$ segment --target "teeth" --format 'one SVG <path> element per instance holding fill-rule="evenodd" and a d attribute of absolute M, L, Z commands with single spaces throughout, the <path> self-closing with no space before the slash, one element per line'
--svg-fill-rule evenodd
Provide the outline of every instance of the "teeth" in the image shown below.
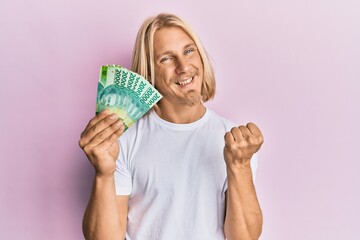
<path fill-rule="evenodd" d="M 184 85 L 188 84 L 189 83 L 194 79 L 192 78 L 188 78 L 190 79 L 180 82 L 178 82 L 178 84 L 183 86 Z"/>

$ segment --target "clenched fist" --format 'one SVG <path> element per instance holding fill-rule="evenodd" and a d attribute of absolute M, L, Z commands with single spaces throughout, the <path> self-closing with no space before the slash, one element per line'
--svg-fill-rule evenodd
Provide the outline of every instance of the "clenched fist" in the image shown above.
<path fill-rule="evenodd" d="M 118 156 L 119 152 L 119 144 L 117 140 L 122 134 L 124 130 L 123 124 L 116 114 L 109 115 L 108 111 L 106 109 L 90 120 L 84 131 L 82 133 L 80 138 L 79 145 L 83 150 L 87 156 L 89 160 L 94 167 L 97 175 L 104 176 L 110 176 L 114 173 L 116 166 L 116 160 Z"/>
<path fill-rule="evenodd" d="M 242 126 L 232 128 L 231 131 L 225 134 L 225 139 L 224 156 L 227 167 L 231 169 L 237 169 L 242 168 L 245 166 L 250 166 L 250 161 L 253 154 L 257 152 L 260 148 L 263 142 L 263 136 L 259 128 L 253 123 L 249 123 L 245 126 L 241 125 Z"/>

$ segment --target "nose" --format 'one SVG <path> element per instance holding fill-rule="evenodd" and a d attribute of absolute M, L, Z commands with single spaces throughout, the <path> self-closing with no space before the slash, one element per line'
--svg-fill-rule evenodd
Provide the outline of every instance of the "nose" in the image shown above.
<path fill-rule="evenodd" d="M 190 66 L 186 59 L 181 57 L 180 56 L 177 60 L 176 73 L 180 74 L 181 73 L 185 73 L 189 71 L 190 70 Z"/>

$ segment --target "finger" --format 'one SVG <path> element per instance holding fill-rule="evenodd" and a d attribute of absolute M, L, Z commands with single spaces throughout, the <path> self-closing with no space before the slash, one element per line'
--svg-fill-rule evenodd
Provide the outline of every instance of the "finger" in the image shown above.
<path fill-rule="evenodd" d="M 240 128 L 239 129 L 242 135 L 245 139 L 248 139 L 251 135 L 251 134 L 250 130 L 246 127 L 242 125 L 238 127 Z"/>
<path fill-rule="evenodd" d="M 108 127 L 97 133 L 91 140 L 87 145 L 88 148 L 92 148 L 100 144 L 110 137 L 112 135 L 119 130 L 123 129 L 124 127 L 121 121 L 122 120 L 117 120 L 117 121 Z"/>
<path fill-rule="evenodd" d="M 118 118 L 117 114 L 114 113 L 104 118 L 88 129 L 84 134 L 80 140 L 80 146 L 83 145 L 83 146 L 88 144 L 94 137 L 102 131 L 107 128 L 111 125 L 115 123 L 119 118 Z"/>
<path fill-rule="evenodd" d="M 109 115 L 109 111 L 106 109 L 102 111 L 91 119 L 88 124 L 84 130 L 81 135 L 81 137 L 85 135 L 91 127 L 92 127 L 97 123 L 104 119 L 105 118 Z"/>
<path fill-rule="evenodd" d="M 235 140 L 231 132 L 227 132 L 224 136 L 225 142 L 225 146 L 228 146 L 232 144 Z"/>
<path fill-rule="evenodd" d="M 239 128 L 235 127 L 234 126 L 231 130 L 232 135 L 233 135 L 235 141 L 242 141 L 244 138 Z"/>
<path fill-rule="evenodd" d="M 256 124 L 249 122 L 251 123 L 249 123 L 245 126 L 248 128 L 252 135 L 256 136 L 257 137 L 262 137 L 262 134 L 260 130 Z"/>
<path fill-rule="evenodd" d="M 98 148 L 102 150 L 102 151 L 107 150 L 116 142 L 123 133 L 124 132 L 124 128 L 121 128 L 115 132 L 110 136 L 98 145 Z"/>

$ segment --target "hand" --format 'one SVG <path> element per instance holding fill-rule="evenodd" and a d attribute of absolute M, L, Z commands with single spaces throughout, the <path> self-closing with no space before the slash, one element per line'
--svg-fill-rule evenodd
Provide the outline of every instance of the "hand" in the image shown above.
<path fill-rule="evenodd" d="M 241 125 L 242 126 L 232 128 L 231 131 L 225 134 L 225 139 L 224 156 L 227 167 L 233 169 L 237 169 L 241 168 L 245 166 L 250 166 L 250 161 L 253 154 L 257 152 L 260 148 L 263 142 L 263 136 L 259 128 L 253 123 L 249 123 L 245 126 Z"/>
<path fill-rule="evenodd" d="M 81 137 L 79 141 L 79 145 L 83 150 L 87 156 L 89 160 L 94 167 L 98 176 L 110 176 L 114 173 L 116 166 L 116 160 L 118 156 L 119 152 L 119 147 L 118 138 L 123 134 L 124 128 L 123 124 L 116 114 L 109 115 L 108 111 L 104 110 L 96 116 L 90 120 L 84 131 L 82 132 Z"/>

